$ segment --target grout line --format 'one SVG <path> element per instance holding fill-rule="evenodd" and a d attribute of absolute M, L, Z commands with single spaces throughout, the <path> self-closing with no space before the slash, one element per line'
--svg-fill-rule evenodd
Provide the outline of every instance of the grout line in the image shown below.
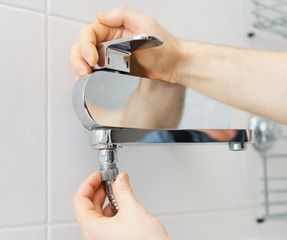
<path fill-rule="evenodd" d="M 51 17 L 63 20 L 67 20 L 73 22 L 86 24 L 90 24 L 91 22 L 78 19 L 74 18 L 68 17 L 63 16 L 51 13 L 49 13 L 48 16 Z"/>
<path fill-rule="evenodd" d="M 40 227 L 44 227 L 47 225 L 44 223 L 37 223 L 33 224 L 34 223 L 30 224 L 26 224 L 14 225 L 2 226 L 0 227 L 0 231 L 5 230 L 13 230 L 17 229 L 30 228 Z"/>
<path fill-rule="evenodd" d="M 45 0 L 45 7 L 46 7 L 45 11 L 46 35 L 46 44 L 45 48 L 46 58 L 46 235 L 45 233 L 46 240 L 50 240 L 50 236 L 49 231 L 50 233 L 49 225 L 50 213 L 49 215 L 50 209 L 50 187 L 50 176 L 49 178 L 50 170 L 50 130 L 50 112 L 49 107 L 50 109 L 49 98 L 49 92 L 50 94 L 49 88 L 50 84 L 49 83 L 49 53 L 48 49 L 49 43 L 49 35 L 48 4 L 48 0 Z"/>
<path fill-rule="evenodd" d="M 62 226 L 66 225 L 77 224 L 77 221 L 76 220 L 72 220 L 70 221 L 64 221 L 52 222 L 48 223 L 51 225 L 49 226 L 55 226 L 62 225 Z"/>
<path fill-rule="evenodd" d="M 38 14 L 45 15 L 45 11 L 35 10 L 37 9 L 32 9 L 27 7 L 14 5 L 15 4 L 5 3 L 0 3 L 0 6 L 10 8 L 16 10 L 14 9 L 21 10 L 29 12 Z"/>
<path fill-rule="evenodd" d="M 5 230 L 11 230 L 20 229 L 29 228 L 42 227 L 46 227 L 46 232 L 48 231 L 47 227 L 49 224 L 49 227 L 54 226 L 62 226 L 74 224 L 77 224 L 77 222 L 76 220 L 73 220 L 69 221 L 65 221 L 51 222 L 47 224 L 47 222 L 41 223 L 24 224 L 14 225 L 2 226 L 0 227 L 0 231 Z M 46 235 L 47 237 L 49 236 L 47 235 Z"/>
<path fill-rule="evenodd" d="M 33 9 L 27 8 L 28 7 L 19 6 L 8 3 L 0 3 L 0 6 L 10 8 L 16 10 L 16 9 L 19 10 L 25 11 L 36 14 L 44 15 L 47 17 L 54 17 L 61 20 L 65 20 L 74 22 L 79 23 L 86 24 L 90 24 L 91 22 L 83 20 L 70 17 L 62 16 L 57 14 L 49 13 L 48 12 L 48 0 L 46 0 L 46 9 L 45 11 L 41 11 Z"/>
<path fill-rule="evenodd" d="M 257 207 L 262 205 L 255 205 L 253 206 L 247 206 L 243 208 L 237 207 L 238 208 L 218 209 L 209 210 L 195 211 L 176 212 L 164 213 L 156 214 L 152 214 L 153 216 L 158 217 L 170 216 L 183 215 L 203 214 L 210 213 L 221 213 L 233 211 L 238 211 L 253 210 L 257 208 Z M 57 226 L 61 225 L 62 226 L 74 224 L 78 224 L 76 220 L 71 220 L 69 221 L 59 221 L 53 222 L 39 223 L 31 224 L 15 225 L 5 226 L 0 227 L 0 232 L 1 230 L 20 229 L 25 228 L 42 227 L 40 226 L 46 227 Z"/>
<path fill-rule="evenodd" d="M 217 209 L 205 210 L 192 211 L 176 212 L 171 212 L 155 214 L 150 214 L 156 217 L 168 216 L 183 215 L 201 214 L 210 213 L 221 213 L 233 211 L 241 211 L 254 209 L 262 205 L 253 205 L 251 206 L 242 207 L 228 208 Z"/>

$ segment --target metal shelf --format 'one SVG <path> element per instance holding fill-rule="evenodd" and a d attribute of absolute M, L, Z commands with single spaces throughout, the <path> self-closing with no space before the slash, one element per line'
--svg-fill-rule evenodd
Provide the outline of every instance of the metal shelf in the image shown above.
<path fill-rule="evenodd" d="M 283 193 L 287 193 L 287 189 L 271 189 L 273 190 L 269 190 L 266 192 L 271 193 L 278 194 Z M 263 191 L 261 192 L 265 194 L 266 191 L 264 189 Z"/>
<path fill-rule="evenodd" d="M 249 128 L 253 130 L 254 134 L 254 140 L 253 144 L 254 148 L 258 151 L 261 158 L 263 162 L 263 178 L 261 179 L 263 183 L 263 191 L 260 193 L 263 193 L 264 197 L 263 203 L 265 212 L 263 217 L 257 219 L 257 223 L 262 223 L 268 219 L 274 219 L 287 220 L 287 215 L 285 206 L 287 206 L 287 174 L 276 176 L 268 177 L 268 162 L 276 159 L 280 159 L 280 163 L 282 162 L 281 159 L 287 159 L 287 153 L 275 153 L 273 154 L 269 153 L 269 150 L 274 149 L 275 143 L 280 140 L 285 146 L 287 138 L 283 134 L 283 127 L 282 125 L 260 117 L 254 116 L 249 119 Z M 269 4 L 275 2 L 278 4 L 283 4 L 283 0 L 281 1 L 268 0 Z M 280 213 L 274 213 L 270 210 L 280 211 Z M 287 10 L 287 0 L 284 4 L 286 3 L 286 12 Z M 253 2 L 260 2 L 258 0 Z M 273 5 L 276 7 L 279 5 Z M 286 16 L 287 18 L 287 11 Z"/>
<path fill-rule="evenodd" d="M 269 178 L 264 178 L 260 179 L 262 180 L 265 181 L 263 180 L 274 181 L 287 181 L 287 177 L 271 177 Z"/>
<path fill-rule="evenodd" d="M 270 201 L 269 199 L 269 195 L 272 194 L 287 194 L 287 189 L 269 189 L 269 182 L 272 181 L 287 181 L 287 177 L 268 177 L 268 168 L 267 161 L 268 159 L 281 158 L 286 158 L 287 160 L 287 154 L 266 154 L 262 153 L 261 156 L 263 160 L 264 172 L 264 177 L 261 179 L 264 183 L 264 189 L 262 192 L 264 195 L 265 202 L 261 204 L 265 206 L 265 214 L 262 218 L 258 218 L 257 221 L 258 223 L 262 223 L 266 220 L 270 219 L 274 219 L 287 220 L 287 213 L 273 214 L 270 213 L 270 207 L 273 206 L 287 206 L 287 200 L 283 201 Z M 282 139 L 286 137 L 281 137 Z"/>
<path fill-rule="evenodd" d="M 274 33 L 281 36 L 285 38 L 287 38 L 287 0 L 250 0 L 254 3 L 255 7 L 255 8 L 252 12 L 252 13 L 256 18 L 255 23 L 254 21 L 253 26 L 255 30 L 252 32 L 248 33 L 248 36 L 251 37 L 255 36 L 255 33 L 261 30 L 262 30 Z"/>

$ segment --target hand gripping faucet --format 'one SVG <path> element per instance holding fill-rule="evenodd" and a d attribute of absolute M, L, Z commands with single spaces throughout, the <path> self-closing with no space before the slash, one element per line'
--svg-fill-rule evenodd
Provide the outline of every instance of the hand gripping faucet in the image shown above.
<path fill-rule="evenodd" d="M 219 129 L 214 130 L 206 129 L 202 130 L 180 129 L 152 129 L 132 128 L 119 125 L 115 126 L 111 126 L 102 122 L 101 123 L 95 118 L 103 112 L 99 111 L 97 116 L 92 114 L 89 93 L 100 84 L 110 79 L 116 79 L 126 75 L 126 77 L 135 79 L 137 73 L 132 72 L 132 55 L 134 51 L 161 46 L 163 41 L 158 37 L 147 35 L 138 35 L 102 43 L 97 46 L 98 50 L 103 53 L 104 59 L 102 59 L 102 67 L 96 66 L 96 70 L 91 74 L 81 78 L 76 82 L 73 92 L 73 103 L 76 114 L 89 133 L 90 144 L 94 149 L 98 150 L 98 157 L 102 181 L 105 183 L 106 193 L 114 212 L 117 213 L 119 210 L 113 194 L 112 183 L 116 178 L 118 174 L 117 162 L 118 160 L 117 150 L 124 145 L 138 144 L 142 145 L 151 144 L 182 144 L 205 143 L 228 143 L 230 150 L 235 151 L 244 150 L 246 147 L 246 143 L 251 141 L 252 133 L 250 130 L 233 130 L 229 129 L 225 130 Z M 108 88 L 103 91 L 109 91 Z"/>

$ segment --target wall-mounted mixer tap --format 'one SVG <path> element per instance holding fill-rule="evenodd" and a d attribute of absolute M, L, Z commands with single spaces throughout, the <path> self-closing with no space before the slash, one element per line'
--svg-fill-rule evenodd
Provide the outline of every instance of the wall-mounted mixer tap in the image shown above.
<path fill-rule="evenodd" d="M 104 54 L 103 61 L 100 66 L 95 66 L 96 70 L 91 74 L 85 77 L 80 78 L 75 85 L 73 93 L 73 102 L 76 113 L 83 125 L 89 131 L 90 144 L 94 149 L 98 150 L 99 156 L 99 162 L 102 180 L 105 183 L 107 195 L 115 213 L 119 210 L 113 195 L 112 184 L 118 173 L 118 169 L 116 163 L 118 159 L 116 151 L 124 145 L 171 144 L 225 143 L 228 143 L 230 150 L 234 151 L 245 150 L 247 142 L 251 141 L 252 133 L 250 130 L 235 130 L 229 129 L 225 130 L 219 129 L 214 130 L 206 129 L 202 130 L 180 129 L 174 129 L 174 126 L 169 128 L 165 126 L 158 129 L 150 129 L 139 123 L 136 122 L 131 125 L 122 121 L 122 119 L 118 113 L 118 107 L 106 107 L 107 103 L 111 103 L 112 98 L 122 93 L 122 98 L 115 98 L 115 106 L 124 98 L 124 107 L 128 102 L 130 97 L 133 93 L 134 89 L 131 90 L 129 94 L 124 90 L 116 89 L 112 90 L 112 86 L 118 86 L 123 79 L 124 84 L 127 89 L 137 81 L 138 74 L 132 69 L 132 58 L 133 51 L 162 46 L 162 39 L 154 36 L 144 35 L 139 35 L 102 43 L 96 47 Z M 139 114 L 144 117 L 145 111 L 137 112 L 137 119 Z M 156 81 L 158 80 L 143 79 L 141 81 Z M 109 121 L 113 118 L 119 121 Z M 172 116 L 174 113 L 170 111 L 169 115 Z M 160 104 L 158 101 L 153 104 Z M 102 117 L 105 114 L 106 118 Z"/>

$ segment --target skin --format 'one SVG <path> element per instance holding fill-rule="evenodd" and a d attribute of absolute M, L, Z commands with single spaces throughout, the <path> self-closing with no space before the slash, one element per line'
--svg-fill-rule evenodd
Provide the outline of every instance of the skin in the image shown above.
<path fill-rule="evenodd" d="M 73 205 L 75 214 L 83 234 L 84 240 L 94 240 L 109 239 L 126 240 L 149 239 L 169 239 L 165 230 L 159 221 L 147 213 L 143 207 L 139 204 L 134 195 L 129 184 L 129 176 L 125 173 L 119 174 L 113 185 L 113 191 L 118 205 L 120 209 L 119 213 L 115 216 L 109 204 L 103 210 L 103 205 L 106 197 L 104 187 L 101 180 L 100 173 L 96 172 L 86 179 L 79 188 L 73 199 Z"/>
<path fill-rule="evenodd" d="M 80 41 L 73 46 L 71 58 L 74 70 L 80 76 L 90 73 L 92 68 L 98 61 L 98 54 L 95 44 L 102 42 L 138 34 L 149 34 L 159 36 L 164 39 L 164 44 L 160 47 L 134 52 L 136 69 L 142 76 L 192 88 L 208 96 L 232 106 L 270 119 L 287 125 L 287 100 L 286 96 L 287 88 L 287 53 L 261 51 L 199 43 L 188 41 L 177 40 L 161 27 L 153 17 L 124 7 L 120 7 L 109 12 L 97 13 L 98 23 L 91 24 L 83 29 L 80 34 Z"/>
<path fill-rule="evenodd" d="M 230 47 L 219 46 L 179 40 L 170 35 L 165 29 L 161 27 L 153 17 L 125 7 L 120 7 L 111 11 L 97 13 L 98 23 L 91 24 L 81 30 L 78 43 L 73 46 L 71 53 L 72 66 L 78 77 L 84 76 L 91 73 L 91 68 L 101 61 L 102 57 L 95 46 L 102 42 L 139 34 L 146 34 L 158 36 L 164 38 L 164 44 L 159 47 L 134 52 L 132 63 L 139 75 L 148 78 L 159 80 L 151 82 L 142 82 L 125 109 L 118 113 L 121 125 L 132 126 L 138 124 L 145 128 L 169 128 L 177 125 L 181 116 L 183 101 L 184 92 L 186 87 L 192 88 L 206 95 L 235 107 L 270 119 L 287 125 L 287 80 L 287 53 L 257 51 Z M 135 199 L 127 180 L 121 181 L 119 176 L 114 184 L 115 198 L 121 210 L 115 217 L 108 206 L 102 210 L 105 195 L 98 173 L 91 176 L 83 183 L 75 197 L 73 203 L 76 216 L 86 240 L 101 239 L 168 239 L 166 232 L 160 223 L 146 212 Z M 136 111 L 145 112 L 146 118 L 143 122 L 135 118 Z M 169 122 L 162 121 L 168 119 L 166 113 L 179 108 Z M 155 102 L 163 103 L 164 107 L 161 112 Z M 125 179 L 128 175 L 120 175 Z M 158 116 L 153 116 L 154 110 Z"/>
<path fill-rule="evenodd" d="M 194 89 L 217 100 L 232 106 L 283 124 L 287 124 L 287 53 L 279 52 L 268 52 L 204 44 L 200 43 L 180 41 L 186 51 L 182 53 L 183 58 L 185 61 L 177 74 L 176 81 L 180 84 Z"/>
<path fill-rule="evenodd" d="M 173 73 L 176 66 L 173 61 L 167 65 L 164 59 L 171 55 L 175 56 L 177 53 L 173 45 L 178 42 L 174 37 L 167 33 L 165 29 L 160 26 L 153 17 L 124 7 L 121 7 L 106 13 L 97 13 L 98 23 L 94 23 L 87 26 L 80 31 L 79 38 L 79 42 L 72 47 L 71 54 L 71 62 L 74 70 L 78 77 L 92 73 L 92 69 L 97 63 L 101 65 L 103 57 L 96 47 L 97 44 L 119 38 L 123 38 L 139 34 L 148 34 L 164 37 L 164 42 L 163 46 L 149 49 L 142 51 L 137 51 L 133 53 L 131 61 L 132 71 L 141 76 L 153 79 L 159 79 L 159 76 L 168 76 Z M 186 86 L 175 83 L 171 84 L 164 81 L 153 81 L 149 79 L 142 79 L 138 88 L 131 98 L 126 108 L 121 111 L 107 111 L 89 103 L 89 109 L 92 117 L 99 123 L 104 125 L 113 126 L 130 127 L 152 129 L 176 129 L 181 119 L 184 105 L 185 93 Z M 153 67 L 158 66 L 156 70 L 148 71 Z"/>

